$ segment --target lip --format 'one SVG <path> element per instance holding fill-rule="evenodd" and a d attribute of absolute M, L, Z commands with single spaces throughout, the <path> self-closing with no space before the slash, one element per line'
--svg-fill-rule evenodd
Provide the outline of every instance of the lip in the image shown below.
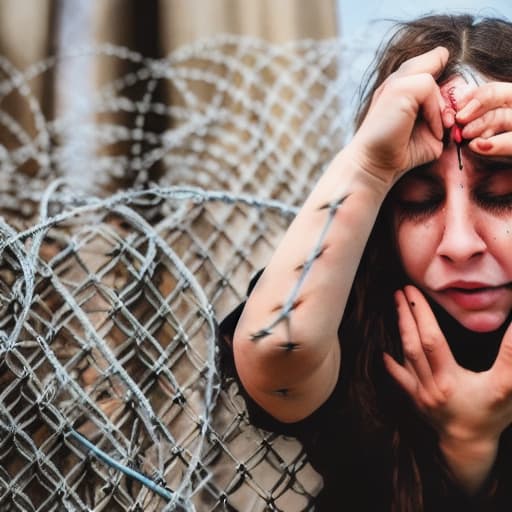
<path fill-rule="evenodd" d="M 509 291 L 509 284 L 495 286 L 484 283 L 461 281 L 451 283 L 439 292 L 447 297 L 464 309 L 475 310 L 480 310 L 490 307 L 506 295 Z"/>
<path fill-rule="evenodd" d="M 475 281 L 465 281 L 459 280 L 451 282 L 444 286 L 441 290 L 442 291 L 449 289 L 475 290 L 481 289 L 494 288 L 499 288 L 507 285 L 492 285 L 492 284 Z"/>

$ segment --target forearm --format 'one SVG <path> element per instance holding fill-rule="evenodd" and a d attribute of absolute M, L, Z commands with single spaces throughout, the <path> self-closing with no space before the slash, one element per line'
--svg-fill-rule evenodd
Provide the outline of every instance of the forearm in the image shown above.
<path fill-rule="evenodd" d="M 359 262 L 379 209 L 387 191 L 386 185 L 358 168 L 349 152 L 341 151 L 324 173 L 289 228 L 275 252 L 247 303 L 241 323 L 245 336 L 249 336 L 271 322 L 276 316 L 280 306 L 284 305 L 300 276 L 304 264 L 313 253 L 318 244 L 329 217 L 329 204 L 340 202 L 330 226 L 321 244 L 320 253 L 314 262 L 297 297 L 301 305 L 291 314 L 297 317 L 304 316 L 324 333 L 328 331 L 332 333 L 337 330 Z M 322 290 L 321 308 L 318 300 L 307 300 L 310 296 Z M 317 331 L 312 325 L 311 330 Z M 310 315 L 314 310 L 315 316 Z"/>
<path fill-rule="evenodd" d="M 326 366 L 326 358 L 339 358 L 335 350 L 338 345 L 337 332 L 360 260 L 380 207 L 389 187 L 386 183 L 359 168 L 349 150 L 343 150 L 326 170 L 289 228 L 248 300 L 235 333 L 234 346 L 235 358 L 242 381 L 250 387 L 249 378 L 254 382 L 257 374 L 262 387 L 269 386 L 291 388 L 309 378 L 314 370 Z M 316 249 L 320 249 L 293 300 L 294 306 L 285 320 L 275 323 L 301 277 L 304 266 Z M 330 370 L 337 378 L 337 371 L 332 364 Z M 286 349 L 288 341 L 294 345 L 290 351 Z M 337 380 L 326 376 L 331 383 Z M 338 205 L 332 211 L 329 205 Z M 329 229 L 325 229 L 330 219 Z"/>
<path fill-rule="evenodd" d="M 488 478 L 492 470 L 497 456 L 498 446 L 498 440 L 464 441 L 452 439 L 440 440 L 440 449 L 451 472 L 456 482 L 467 494 L 472 495 L 476 494 L 481 488 Z"/>

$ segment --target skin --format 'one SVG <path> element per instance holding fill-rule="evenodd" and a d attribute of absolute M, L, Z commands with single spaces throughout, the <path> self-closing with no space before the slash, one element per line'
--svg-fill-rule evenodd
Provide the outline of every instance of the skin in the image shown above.
<path fill-rule="evenodd" d="M 245 389 L 262 408 L 281 422 L 295 422 L 307 417 L 327 400 L 338 382 L 342 357 L 338 329 L 359 263 L 380 207 L 391 187 L 402 174 L 441 155 L 444 130 L 443 111 L 445 104 L 435 79 L 441 74 L 448 58 L 447 49 L 438 48 L 404 63 L 377 91 L 365 120 L 350 143 L 341 150 L 322 175 L 287 231 L 246 303 L 233 337 L 233 353 L 238 374 Z M 323 206 L 345 198 L 324 241 L 322 254 L 310 271 L 297 299 L 298 305 L 292 312 L 290 322 L 283 321 L 274 326 L 266 336 L 254 341 L 253 334 L 272 323 L 295 285 L 299 276 L 298 270 L 310 256 L 326 223 L 327 210 Z M 294 350 L 283 349 L 291 340 L 294 344 Z"/>
<path fill-rule="evenodd" d="M 415 284 L 466 328 L 480 332 L 486 332 L 498 329 L 508 316 L 512 308 L 512 259 L 509 254 L 512 243 L 512 162 L 496 163 L 492 171 L 487 168 L 485 159 L 478 159 L 468 151 L 464 151 L 464 167 L 460 171 L 454 144 L 450 143 L 439 159 L 428 166 L 405 176 L 396 187 L 395 229 L 399 255 L 406 273 Z"/>
<path fill-rule="evenodd" d="M 453 141 L 449 141 L 439 158 L 422 169 L 408 174 L 396 187 L 395 229 L 398 251 L 407 274 L 415 285 L 398 291 L 395 297 L 405 361 L 403 367 L 385 353 L 384 362 L 389 372 L 408 394 L 419 411 L 438 432 L 440 446 L 455 476 L 469 493 L 477 491 L 489 473 L 496 457 L 500 435 L 512 422 L 512 326 L 506 331 L 497 359 L 489 371 L 477 373 L 468 371 L 457 364 L 422 292 L 432 298 L 465 327 L 478 332 L 492 331 L 500 327 L 509 315 L 512 308 L 512 259 L 509 255 L 512 239 L 512 126 L 509 106 L 512 90 L 510 84 L 489 82 L 477 87 L 457 91 L 460 108 L 454 117 L 463 126 L 462 135 L 470 139 L 464 152 L 464 168 L 460 171 Z M 458 85 L 457 78 L 445 87 Z"/>
<path fill-rule="evenodd" d="M 448 51 L 440 46 L 405 62 L 381 84 L 374 94 L 365 119 L 353 137 L 326 169 L 284 236 L 247 301 L 234 335 L 233 350 L 237 372 L 245 389 L 260 406 L 281 422 L 295 422 L 307 417 L 329 398 L 343 368 L 343 339 L 338 339 L 338 329 L 359 263 L 380 208 L 387 195 L 402 177 L 409 180 L 420 166 L 429 165 L 443 204 L 420 223 L 406 217 L 396 221 L 398 243 L 413 284 L 396 293 L 400 333 L 406 358 L 403 365 L 384 354 L 386 369 L 410 397 L 414 405 L 439 434 L 439 446 L 461 487 L 472 493 L 481 486 L 495 461 L 500 434 L 512 421 L 512 327 L 506 332 L 496 362 L 488 372 L 473 373 L 457 365 L 421 289 L 439 301 L 470 328 L 485 331 L 497 327 L 511 308 L 508 290 L 499 291 L 498 297 L 480 299 L 480 311 L 471 301 L 439 291 L 454 279 L 474 279 L 495 286 L 510 282 L 512 274 L 504 253 L 510 238 L 506 233 L 510 217 L 475 202 L 475 193 L 482 190 L 476 155 L 512 155 L 512 84 L 489 82 L 476 87 L 456 89 L 457 111 L 448 103 L 442 87 L 437 82 L 448 60 Z M 322 255 L 315 261 L 297 297 L 297 305 L 287 320 L 272 324 L 298 278 L 298 270 L 311 254 L 326 223 L 326 205 L 339 200 L 345 198 L 323 243 Z M 454 147 L 444 139 L 457 121 L 464 138 L 464 172 L 459 171 Z M 424 245 L 417 256 L 408 239 L 414 232 L 420 234 L 414 243 Z M 508 182 L 506 177 L 493 184 L 501 195 Z M 268 325 L 273 325 L 266 335 L 255 340 L 252 335 Z M 295 348 L 288 350 L 290 340 Z"/>

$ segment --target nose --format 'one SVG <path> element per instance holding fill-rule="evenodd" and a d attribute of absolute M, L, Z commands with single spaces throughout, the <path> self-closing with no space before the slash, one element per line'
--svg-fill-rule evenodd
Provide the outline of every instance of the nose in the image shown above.
<path fill-rule="evenodd" d="M 487 246 L 484 239 L 480 236 L 478 226 L 478 216 L 472 209 L 470 205 L 470 200 L 459 197 L 460 198 L 448 198 L 444 208 L 444 217 L 443 230 L 437 252 L 439 256 L 448 261 L 455 264 L 463 264 L 483 254 Z"/>

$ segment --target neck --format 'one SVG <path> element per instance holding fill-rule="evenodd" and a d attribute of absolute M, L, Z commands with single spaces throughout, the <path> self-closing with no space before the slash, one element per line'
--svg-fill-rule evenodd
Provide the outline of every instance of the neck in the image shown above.
<path fill-rule="evenodd" d="M 473 371 L 484 371 L 489 369 L 494 362 L 498 353 L 504 334 L 512 319 L 512 313 L 501 327 L 494 331 L 484 333 L 472 331 L 464 327 L 437 304 L 431 303 L 432 308 L 437 319 L 440 327 L 447 340 L 453 354 L 457 362 L 463 367 Z"/>

